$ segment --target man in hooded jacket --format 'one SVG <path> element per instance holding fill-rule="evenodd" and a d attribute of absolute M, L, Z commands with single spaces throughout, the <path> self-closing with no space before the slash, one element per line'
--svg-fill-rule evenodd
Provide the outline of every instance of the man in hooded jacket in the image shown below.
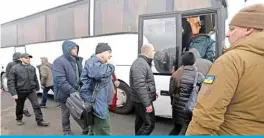
<path fill-rule="evenodd" d="M 53 84 L 54 94 L 56 101 L 60 103 L 61 109 L 61 114 L 63 133 L 66 135 L 70 135 L 72 134 L 70 124 L 70 112 L 66 105 L 66 101 L 69 96 L 73 93 L 79 91 L 79 90 L 81 86 L 80 79 L 80 75 L 82 71 L 82 58 L 78 57 L 79 47 L 77 44 L 71 41 L 64 41 L 62 45 L 63 55 L 57 58 L 53 63 L 52 72 L 53 70 Z M 88 131 L 86 132 L 82 132 L 84 133 L 88 133 Z"/>
<path fill-rule="evenodd" d="M 191 123 L 190 123 L 186 133 L 188 135 L 259 135 L 264 134 L 264 101 L 263 103 L 264 95 L 264 78 L 263 70 L 264 66 L 264 31 L 263 33 L 264 25 L 264 4 L 257 4 L 245 8 L 239 11 L 232 19 L 230 23 L 230 29 L 226 36 L 232 45 L 222 56 L 217 59 L 206 76 L 202 87 L 199 93 L 197 103 L 193 111 L 193 117 Z"/>
<path fill-rule="evenodd" d="M 9 78 L 9 74 L 12 67 L 17 64 L 21 63 L 21 62 L 20 58 L 21 54 L 20 52 L 15 52 L 13 55 L 13 61 L 8 63 L 7 67 L 6 68 L 6 74 L 7 80 Z M 24 107 L 23 113 L 26 117 L 30 117 L 31 115 L 28 110 L 29 109 L 27 109 Z"/>

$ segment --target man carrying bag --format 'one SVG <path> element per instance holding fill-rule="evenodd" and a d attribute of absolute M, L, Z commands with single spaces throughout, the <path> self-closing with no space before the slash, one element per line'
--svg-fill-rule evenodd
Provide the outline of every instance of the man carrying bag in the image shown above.
<path fill-rule="evenodd" d="M 81 81 L 83 85 L 80 90 L 80 97 L 85 101 L 89 103 L 92 103 L 93 115 L 93 123 L 90 128 L 89 131 L 89 135 L 111 135 L 110 116 L 108 108 L 112 101 L 114 93 L 113 92 L 114 89 L 112 75 L 113 74 L 115 69 L 113 64 L 108 64 L 108 62 L 112 56 L 111 47 L 106 43 L 99 43 L 96 48 L 95 53 L 95 55 L 92 55 L 85 63 L 85 65 L 83 71 L 81 75 Z M 93 99 L 94 88 L 96 84 L 97 86 L 98 84 L 98 91 L 96 95 L 95 99 Z"/>
<path fill-rule="evenodd" d="M 92 98 L 91 102 L 87 102 L 83 100 L 82 99 L 79 94 L 79 92 L 72 93 L 68 99 L 67 97 L 66 105 L 68 108 L 72 117 L 79 125 L 84 131 L 88 132 L 89 128 L 93 123 L 93 109 L 92 104 L 94 103 L 98 90 L 98 84 L 99 83 L 95 84 L 94 89 L 92 94 Z"/>

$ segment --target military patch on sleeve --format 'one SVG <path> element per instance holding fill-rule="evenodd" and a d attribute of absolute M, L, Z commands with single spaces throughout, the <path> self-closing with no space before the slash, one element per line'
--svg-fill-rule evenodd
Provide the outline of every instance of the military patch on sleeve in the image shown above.
<path fill-rule="evenodd" d="M 215 76 L 211 75 L 206 75 L 204 81 L 204 83 L 208 84 L 212 84 L 214 82 L 215 78 Z"/>

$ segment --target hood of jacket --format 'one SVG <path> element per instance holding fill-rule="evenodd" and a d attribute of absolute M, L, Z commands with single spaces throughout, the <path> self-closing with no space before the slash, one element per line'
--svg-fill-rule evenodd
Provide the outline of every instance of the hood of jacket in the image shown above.
<path fill-rule="evenodd" d="M 264 56 L 264 32 L 258 32 L 238 41 L 236 43 L 232 44 L 230 48 L 228 48 L 226 52 L 230 51 L 231 50 L 237 49 L 242 50 L 249 51 L 256 54 L 263 56 Z"/>
<path fill-rule="evenodd" d="M 13 61 L 17 61 L 20 60 L 21 53 L 17 52 L 13 54 Z"/>
<path fill-rule="evenodd" d="M 196 58 L 201 58 L 199 51 L 195 48 L 192 48 L 188 51 L 191 52 L 192 52 Z"/>
<path fill-rule="evenodd" d="M 197 71 L 197 68 L 194 66 L 186 65 L 188 66 L 184 66 L 183 69 L 184 70 L 193 71 Z"/>
<path fill-rule="evenodd" d="M 66 40 L 68 41 L 64 41 L 62 45 L 63 54 L 67 59 L 73 61 L 71 60 L 75 61 L 75 57 L 74 59 L 73 57 L 70 53 L 71 49 L 76 46 L 77 46 L 78 50 L 77 51 L 77 56 L 79 52 L 79 46 L 74 42 L 70 41 Z"/>

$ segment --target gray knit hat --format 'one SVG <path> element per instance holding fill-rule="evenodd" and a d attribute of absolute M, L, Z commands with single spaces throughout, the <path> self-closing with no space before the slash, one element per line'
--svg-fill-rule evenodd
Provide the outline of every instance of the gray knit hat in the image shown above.
<path fill-rule="evenodd" d="M 98 43 L 97 48 L 96 46 L 95 54 L 99 54 L 106 51 L 112 51 L 111 47 L 107 44 L 109 43 Z"/>

